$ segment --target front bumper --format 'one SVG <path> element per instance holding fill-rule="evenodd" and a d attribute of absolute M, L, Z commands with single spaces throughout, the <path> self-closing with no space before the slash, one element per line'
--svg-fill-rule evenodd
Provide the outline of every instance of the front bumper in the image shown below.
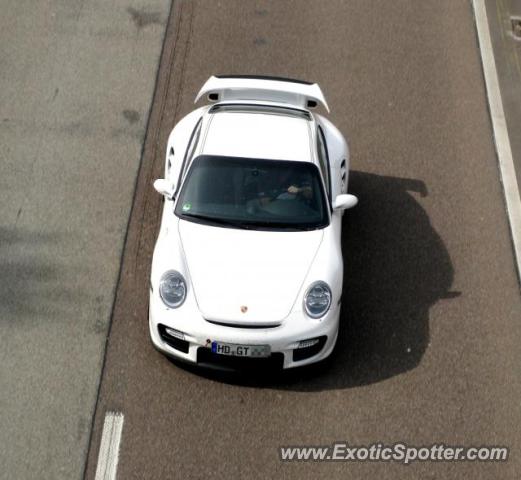
<path fill-rule="evenodd" d="M 183 361 L 207 367 L 220 368 L 228 370 L 256 364 L 271 365 L 286 369 L 318 362 L 329 356 L 333 350 L 337 338 L 339 321 L 340 305 L 334 304 L 323 318 L 319 320 L 310 319 L 302 312 L 292 312 L 279 326 L 268 328 L 244 328 L 232 326 L 217 325 L 204 319 L 196 309 L 185 309 L 175 310 L 169 309 L 155 296 L 151 293 L 149 307 L 149 326 L 151 339 L 155 347 L 165 354 Z M 262 359 L 252 359 L 213 354 L 209 347 L 213 341 L 235 344 L 250 345 L 270 345 L 272 356 Z M 294 354 L 301 340 L 321 338 L 319 352 L 310 349 L 305 355 Z M 181 332 L 183 336 L 181 343 L 165 334 L 165 327 Z"/>

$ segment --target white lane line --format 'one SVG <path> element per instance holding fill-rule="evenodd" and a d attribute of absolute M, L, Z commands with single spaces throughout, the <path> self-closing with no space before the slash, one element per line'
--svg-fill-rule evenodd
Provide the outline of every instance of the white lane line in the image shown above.
<path fill-rule="evenodd" d="M 95 480 L 115 480 L 119 455 L 119 450 L 121 438 L 124 419 L 124 415 L 119 412 L 107 412 L 105 417 L 96 471 Z"/>
<path fill-rule="evenodd" d="M 509 221 L 517 268 L 518 278 L 521 278 L 521 202 L 517 180 L 501 96 L 497 72 L 492 47 L 485 4 L 484 0 L 472 0 L 475 16 L 485 80 L 488 99 L 496 146 Z"/>

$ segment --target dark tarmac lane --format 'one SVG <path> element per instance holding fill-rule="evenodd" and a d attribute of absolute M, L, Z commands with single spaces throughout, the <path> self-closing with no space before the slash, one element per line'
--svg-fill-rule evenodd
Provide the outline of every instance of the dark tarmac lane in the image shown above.
<path fill-rule="evenodd" d="M 471 3 L 460 0 L 415 1 L 241 2 L 174 2 L 167 33 L 127 240 L 85 478 L 94 478 L 103 421 L 107 409 L 125 413 L 118 473 L 119 479 L 203 478 L 321 478 L 438 479 L 444 478 L 519 479 L 520 461 L 521 335 L 521 303 L 487 105 Z M 360 205 L 344 216 L 345 287 L 341 330 L 337 351 L 329 364 L 275 378 L 235 382 L 198 375 L 179 367 L 154 350 L 148 338 L 147 308 L 149 267 L 160 218 L 161 199 L 152 189 L 153 180 L 161 176 L 167 136 L 175 123 L 193 108 L 193 98 L 204 81 L 213 73 L 275 74 L 319 82 L 332 108 L 330 117 L 349 139 L 353 171 L 350 190 L 360 197 Z M 278 445 L 328 444 L 342 440 L 354 445 L 403 442 L 414 445 L 507 445 L 512 449 L 508 463 L 418 463 L 408 466 L 380 463 L 281 463 Z"/>

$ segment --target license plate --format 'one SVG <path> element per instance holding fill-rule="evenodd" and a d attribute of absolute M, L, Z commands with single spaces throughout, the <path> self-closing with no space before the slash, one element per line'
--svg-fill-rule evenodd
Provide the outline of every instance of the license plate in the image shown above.
<path fill-rule="evenodd" d="M 233 344 L 218 342 L 213 341 L 211 345 L 211 349 L 213 353 L 224 355 L 242 357 L 255 357 L 257 358 L 270 356 L 271 350 L 269 345 L 247 345 Z"/>

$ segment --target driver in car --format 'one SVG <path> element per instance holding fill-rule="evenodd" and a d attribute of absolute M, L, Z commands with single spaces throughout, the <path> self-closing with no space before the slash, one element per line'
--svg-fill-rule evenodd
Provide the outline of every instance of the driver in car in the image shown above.
<path fill-rule="evenodd" d="M 260 206 L 264 206 L 275 200 L 292 200 L 296 199 L 298 195 L 302 195 L 302 198 L 308 200 L 312 198 L 313 194 L 311 186 L 309 182 L 306 178 L 299 178 L 300 176 L 296 177 L 291 170 L 287 170 L 284 174 L 276 180 L 276 184 L 271 188 L 269 192 L 259 192 L 258 194 Z"/>

